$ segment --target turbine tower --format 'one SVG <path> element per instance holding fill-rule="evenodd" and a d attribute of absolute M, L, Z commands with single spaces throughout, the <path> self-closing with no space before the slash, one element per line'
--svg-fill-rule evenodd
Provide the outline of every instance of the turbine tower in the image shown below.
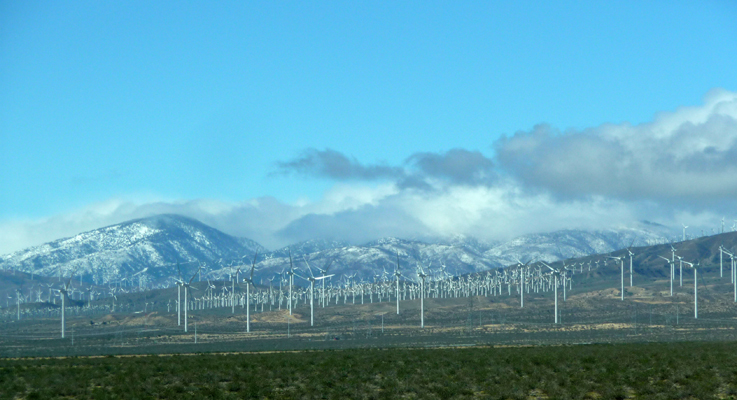
<path fill-rule="evenodd" d="M 329 277 L 334 276 L 334 274 L 329 275 L 325 276 L 325 275 L 315 278 L 311 270 L 311 268 L 306 258 L 303 256 L 304 261 L 308 267 L 308 271 L 310 275 L 309 277 L 304 277 L 297 275 L 299 277 L 310 282 L 310 326 L 314 326 L 314 285 L 315 281 L 319 280 L 323 280 Z"/>
<path fill-rule="evenodd" d="M 665 257 L 659 255 L 657 256 L 665 260 L 668 264 L 670 268 L 670 296 L 673 296 L 673 287 L 674 267 L 674 262 L 670 260 Z"/>
<path fill-rule="evenodd" d="M 682 261 L 694 269 L 694 318 L 698 320 L 698 275 L 697 273 L 700 268 L 700 263 L 694 264 L 686 261 Z"/>
<path fill-rule="evenodd" d="M 631 244 L 627 249 L 628 254 L 630 259 L 629 267 L 630 279 L 630 287 L 634 286 L 633 285 L 633 258 L 634 254 L 631 250 L 632 245 L 633 245 L 635 240 L 633 238 L 633 240 Z"/>
<path fill-rule="evenodd" d="M 192 276 L 189 281 L 185 282 L 183 280 L 182 284 L 184 287 L 184 331 L 188 333 L 188 313 L 187 315 L 188 307 L 188 289 L 192 286 L 190 286 L 195 277 L 197 277 L 199 272 L 203 267 L 205 263 L 201 263 L 197 270 Z M 181 270 L 180 275 L 181 277 Z"/>
<path fill-rule="evenodd" d="M 232 312 L 230 313 L 234 314 L 235 310 L 235 285 L 236 281 L 238 281 L 241 270 L 239 266 L 236 270 L 232 263 L 231 262 L 231 275 L 230 277 L 232 286 L 231 290 L 231 294 L 230 296 Z"/>
<path fill-rule="evenodd" d="M 421 328 L 424 328 L 424 305 L 425 283 L 425 279 L 427 276 L 419 265 L 418 266 L 417 274 L 421 281 L 420 301 L 421 303 Z"/>
<path fill-rule="evenodd" d="M 559 271 L 553 268 L 544 262 L 542 260 L 541 263 L 549 269 L 551 270 L 551 273 L 554 277 L 554 310 L 555 314 L 554 321 L 555 324 L 558 324 L 558 296 L 557 292 L 558 282 L 558 276 L 560 273 Z"/>
<path fill-rule="evenodd" d="M 688 228 L 688 226 L 686 226 L 686 225 L 682 223 L 683 229 L 683 239 L 681 240 L 685 241 L 686 239 L 686 228 Z"/>
<path fill-rule="evenodd" d="M 258 254 L 256 252 L 253 259 L 249 277 L 242 280 L 246 283 L 246 297 L 245 302 L 247 314 L 247 333 L 250 333 L 250 286 L 253 285 L 253 276 L 255 268 L 255 262 Z"/>
<path fill-rule="evenodd" d="M 294 274 L 293 267 L 293 263 L 291 253 L 291 249 L 289 249 L 289 253 L 290 265 L 289 270 L 286 272 L 289 277 L 289 295 L 288 302 L 289 314 L 291 317 L 292 313 L 292 294 L 293 278 Z"/>
<path fill-rule="evenodd" d="M 399 277 L 401 276 L 399 264 L 399 257 L 398 250 L 396 254 L 397 256 L 397 265 L 394 274 L 396 278 L 396 312 L 398 316 L 400 312 L 399 309 L 400 292 L 399 291 Z M 382 316 L 382 320 L 383 322 L 383 318 Z"/>
<path fill-rule="evenodd" d="M 321 276 L 325 276 L 324 278 L 319 278 L 322 280 L 322 284 L 321 301 L 322 308 L 324 308 L 326 304 L 325 287 L 325 279 L 326 278 L 328 277 L 324 275 L 326 275 L 334 260 L 330 259 L 324 269 L 318 268 L 321 274 Z M 329 276 L 335 276 L 333 275 L 335 274 L 331 275 Z"/>
<path fill-rule="evenodd" d="M 65 338 L 65 297 L 68 297 L 69 290 L 71 287 L 71 283 L 73 276 L 76 271 L 76 267 L 72 272 L 69 279 L 66 283 L 62 288 L 58 289 L 61 299 L 61 339 Z"/>

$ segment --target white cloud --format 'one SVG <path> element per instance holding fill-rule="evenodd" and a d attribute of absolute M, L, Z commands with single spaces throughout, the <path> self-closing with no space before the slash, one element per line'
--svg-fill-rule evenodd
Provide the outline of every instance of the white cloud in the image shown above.
<path fill-rule="evenodd" d="M 633 224 L 643 219 L 667 224 L 717 227 L 722 216 L 726 216 L 728 230 L 735 216 L 735 199 L 737 195 L 737 94 L 722 90 L 712 90 L 701 106 L 682 108 L 655 116 L 652 122 L 636 125 L 608 124 L 580 131 L 560 132 L 544 124 L 496 142 L 494 159 L 475 151 L 456 149 L 440 154 L 418 153 L 409 156 L 403 166 L 365 165 L 334 150 L 308 151 L 299 159 L 279 165 L 283 172 L 333 179 L 338 182 L 317 201 L 303 200 L 290 205 L 268 196 L 234 203 L 210 199 L 129 201 L 121 198 L 89 205 L 83 209 L 39 220 L 0 222 L 0 254 L 136 218 L 171 212 L 191 217 L 230 234 L 252 239 L 271 249 L 309 238 L 343 239 L 359 243 L 384 236 L 421 237 L 464 234 L 486 239 L 503 240 L 527 233 L 573 228 L 603 228 Z"/>
<path fill-rule="evenodd" d="M 297 241 L 320 237 L 347 240 L 360 243 L 384 236 L 415 238 L 447 236 L 458 233 L 493 240 L 506 240 L 523 234 L 569 228 L 598 229 L 631 224 L 639 220 L 653 220 L 677 225 L 681 221 L 693 225 L 710 223 L 715 226 L 718 216 L 710 212 L 692 213 L 661 208 L 654 204 L 618 200 L 599 196 L 582 199 L 562 200 L 543 192 L 535 193 L 521 189 L 510 181 L 503 185 L 470 187 L 462 186 L 435 191 L 409 190 L 399 191 L 382 186 L 373 187 L 343 185 L 330 191 L 319 201 L 298 206 L 282 203 L 272 198 L 260 198 L 238 203 L 227 203 L 214 200 L 199 200 L 176 202 L 163 201 L 139 204 L 116 200 L 91 205 L 83 210 L 36 221 L 19 221 L 0 223 L 0 254 L 132 219 L 163 213 L 174 213 L 192 217 L 229 234 L 253 239 L 272 250 Z"/>
<path fill-rule="evenodd" d="M 379 185 L 375 187 L 338 185 L 327 192 L 320 201 L 312 202 L 305 200 L 292 205 L 283 203 L 271 197 L 251 199 L 241 202 L 227 202 L 211 199 L 200 199 L 184 201 L 161 200 L 153 201 L 136 201 L 117 198 L 89 205 L 81 209 L 47 218 L 35 220 L 17 220 L 0 222 L 0 254 L 4 254 L 98 228 L 123 222 L 128 220 L 169 213 L 191 217 L 232 235 L 249 238 L 255 240 L 268 248 L 276 248 L 290 243 L 289 238 L 283 237 L 278 233 L 292 222 L 307 215 L 328 215 L 377 203 L 380 199 L 397 192 L 393 185 Z"/>
<path fill-rule="evenodd" d="M 545 190 L 562 197 L 574 197 L 598 195 L 622 199 L 663 201 L 682 205 L 703 207 L 732 201 L 737 192 L 737 94 L 721 90 L 713 90 L 706 96 L 704 105 L 696 107 L 684 107 L 672 112 L 658 114 L 652 122 L 634 126 L 627 124 L 608 124 L 582 131 L 559 132 L 543 124 L 528 132 L 520 132 L 496 142 L 497 161 L 505 171 L 527 187 Z"/>

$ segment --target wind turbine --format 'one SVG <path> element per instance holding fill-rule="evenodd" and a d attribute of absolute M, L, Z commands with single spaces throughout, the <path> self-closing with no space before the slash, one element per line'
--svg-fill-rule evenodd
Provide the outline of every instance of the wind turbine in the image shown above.
<path fill-rule="evenodd" d="M 558 325 L 558 296 L 557 292 L 559 271 L 553 268 L 547 264 L 545 262 L 541 261 L 542 264 L 549 269 L 550 269 L 554 277 L 554 300 L 555 306 L 554 310 L 555 314 L 554 323 Z"/>
<path fill-rule="evenodd" d="M 669 260 L 665 257 L 659 255 L 657 256 L 663 259 L 669 264 L 670 270 L 670 296 L 673 296 L 673 286 L 674 266 L 674 261 Z"/>
<path fill-rule="evenodd" d="M 726 254 L 730 256 L 731 272 L 732 284 L 733 282 L 734 288 L 734 302 L 736 302 L 737 304 L 737 280 L 735 276 L 735 258 L 734 254 L 722 249 L 722 251 Z M 721 254 L 720 257 L 721 259 Z"/>
<path fill-rule="evenodd" d="M 115 300 L 117 300 L 117 298 L 115 295 L 115 288 L 116 287 L 112 286 L 109 292 L 110 295 L 112 300 L 112 304 L 111 313 L 114 313 L 115 311 Z"/>
<path fill-rule="evenodd" d="M 253 278 L 255 267 L 255 263 L 257 254 L 256 252 L 252 263 L 252 267 L 250 271 L 250 275 L 248 278 L 244 278 L 243 281 L 246 282 L 246 300 L 247 322 L 247 333 L 250 333 L 250 286 L 253 285 Z"/>
<path fill-rule="evenodd" d="M 697 273 L 700 268 L 700 262 L 696 264 L 695 264 L 686 261 L 682 261 L 694 269 L 694 318 L 698 320 L 698 275 Z"/>
<path fill-rule="evenodd" d="M 303 255 L 303 259 L 304 259 L 309 271 L 310 275 L 309 277 L 304 277 L 297 275 L 301 278 L 310 281 L 310 313 L 311 311 L 310 320 L 311 326 L 314 326 L 314 282 L 317 280 L 323 280 L 328 277 L 335 275 L 333 274 L 326 276 L 325 275 L 315 278 L 311 270 L 311 268 L 305 257 Z"/>
<path fill-rule="evenodd" d="M 145 267 L 144 269 L 134 274 L 133 274 L 131 278 L 138 276 L 139 276 L 139 289 L 141 289 L 144 285 L 145 280 L 145 276 L 144 276 L 148 269 L 148 267 Z"/>
<path fill-rule="evenodd" d="M 633 258 L 634 254 L 631 250 L 631 247 L 634 243 L 634 239 L 631 244 L 627 249 L 628 255 L 629 253 L 630 263 L 629 269 L 630 275 L 630 287 L 634 286 L 633 285 Z"/>
<path fill-rule="evenodd" d="M 198 261 L 192 261 L 188 262 L 183 263 L 185 264 L 181 264 L 178 261 L 176 264 L 178 272 L 178 279 L 174 278 L 175 283 L 178 287 L 177 313 L 178 315 L 178 326 L 181 326 L 181 288 L 184 284 L 184 279 L 182 276 L 180 265 L 185 265 L 197 262 Z"/>
<path fill-rule="evenodd" d="M 16 293 L 17 313 L 17 320 L 20 320 L 20 301 L 23 296 L 22 295 L 21 290 L 17 289 L 16 290 L 15 289 Z"/>
<path fill-rule="evenodd" d="M 724 247 L 720 245 L 720 277 L 723 276 L 722 273 L 723 257 L 722 253 L 726 254 L 730 256 L 732 261 L 731 264 L 731 271 L 730 275 L 731 281 L 737 288 L 737 276 L 735 273 L 735 267 L 734 258 L 733 254 L 727 251 Z"/>
<path fill-rule="evenodd" d="M 533 260 L 531 260 L 524 264 L 518 259 L 517 258 L 519 268 L 518 271 L 519 271 L 520 289 L 520 304 L 522 309 L 524 306 L 524 294 L 525 274 L 526 276 L 525 270 L 532 261 Z"/>
<path fill-rule="evenodd" d="M 177 261 L 177 267 L 179 275 L 179 279 L 175 279 L 175 283 L 177 286 L 178 298 L 177 303 L 178 325 L 179 326 L 181 326 L 181 288 L 183 285 L 183 280 L 179 263 Z"/>
<path fill-rule="evenodd" d="M 427 276 L 424 272 L 419 264 L 418 265 L 417 274 L 418 276 L 421 280 L 421 290 L 420 294 L 421 310 L 421 328 L 424 328 L 424 303 L 425 279 Z"/>
<path fill-rule="evenodd" d="M 686 225 L 682 223 L 683 229 L 683 241 L 687 240 L 686 239 L 686 228 L 688 228 L 688 226 L 686 226 Z"/>
<path fill-rule="evenodd" d="M 69 279 L 63 287 L 57 290 L 60 294 L 61 300 L 61 339 L 65 338 L 65 297 L 68 297 L 68 292 L 71 286 L 71 282 L 75 271 L 76 273 L 76 267 L 72 272 Z"/>
<path fill-rule="evenodd" d="M 292 313 L 292 294 L 293 278 L 294 274 L 293 267 L 293 263 L 291 253 L 291 249 L 289 249 L 289 252 L 290 266 L 289 270 L 286 272 L 289 277 L 289 296 L 288 300 L 289 314 L 291 317 Z"/>
<path fill-rule="evenodd" d="M 198 274 L 203 267 L 205 263 L 201 263 L 197 270 L 192 276 L 188 282 L 181 282 L 184 287 L 184 331 L 188 333 L 188 318 L 187 314 L 188 306 L 188 289 L 194 279 Z M 181 276 L 181 270 L 180 273 Z"/>
<path fill-rule="evenodd" d="M 396 253 L 397 259 L 397 263 L 396 268 L 394 274 L 396 278 L 396 310 L 398 316 L 400 312 L 399 309 L 400 294 L 399 291 L 399 277 L 401 276 L 398 250 Z M 382 320 L 383 322 L 383 318 L 382 316 Z"/>
<path fill-rule="evenodd" d="M 321 304 L 323 309 L 325 306 L 325 278 L 319 278 L 322 280 Z M 327 264 L 327 265 L 324 269 L 318 268 L 322 276 L 326 276 L 325 275 L 329 270 L 333 262 L 333 259 L 330 259 Z M 331 275 L 329 276 L 335 276 L 333 275 L 335 274 Z"/>
<path fill-rule="evenodd" d="M 234 268 L 231 264 L 231 281 L 232 285 L 231 292 L 231 302 L 232 314 L 234 314 L 235 308 L 235 283 L 238 279 L 238 276 L 241 271 L 240 267 L 238 267 L 234 272 L 233 270 Z M 235 275 L 235 277 L 232 276 Z"/>

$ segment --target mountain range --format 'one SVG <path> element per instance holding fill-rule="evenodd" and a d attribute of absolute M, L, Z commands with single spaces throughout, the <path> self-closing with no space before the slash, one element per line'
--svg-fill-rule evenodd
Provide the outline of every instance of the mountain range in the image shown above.
<path fill-rule="evenodd" d="M 637 227 L 597 230 L 565 230 L 547 233 L 524 235 L 506 242 L 488 242 L 461 235 L 425 241 L 385 237 L 357 246 L 343 241 L 309 240 L 271 251 L 250 239 L 234 237 L 190 218 L 167 214 L 134 220 L 94 230 L 19 251 L 0 257 L 0 269 L 21 271 L 49 277 L 70 276 L 100 285 L 113 283 L 150 288 L 171 286 L 180 274 L 188 280 L 201 264 L 201 279 L 228 279 L 236 266 L 247 272 L 256 256 L 255 282 L 264 284 L 289 267 L 290 259 L 300 275 L 305 276 L 312 272 L 316 277 L 329 263 L 330 272 L 337 275 L 335 279 L 350 278 L 371 280 L 393 272 L 398 263 L 407 278 L 412 278 L 417 265 L 445 274 L 458 275 L 537 260 L 552 262 L 557 260 L 609 252 L 631 246 L 646 246 L 665 242 L 674 233 L 662 225 L 643 223 Z"/>

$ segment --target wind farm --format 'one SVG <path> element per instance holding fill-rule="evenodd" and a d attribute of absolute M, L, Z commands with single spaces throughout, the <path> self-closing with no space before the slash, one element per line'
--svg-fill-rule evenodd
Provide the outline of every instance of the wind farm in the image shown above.
<path fill-rule="evenodd" d="M 737 338 L 737 307 L 731 250 L 737 245 L 737 231 L 653 246 L 630 246 L 617 251 L 551 262 L 520 259 L 510 266 L 456 276 L 448 274 L 444 266 L 412 261 L 410 254 L 395 253 L 395 268 L 375 274 L 375 279 L 363 280 L 329 274 L 333 259 L 312 271 L 314 261 L 306 257 L 290 262 L 266 285 L 253 281 L 257 258 L 228 261 L 230 280 L 209 280 L 199 274 L 206 266 L 200 263 L 180 264 L 175 287 L 144 290 L 110 290 L 116 304 L 98 288 L 73 287 L 74 276 L 62 276 L 62 289 L 51 292 L 69 297 L 55 308 L 46 303 L 9 303 L 0 310 L 0 368 L 20 357 L 73 357 L 83 363 L 106 363 L 94 356 L 109 356 L 124 364 L 134 355 L 148 367 L 162 362 L 146 356 L 167 356 L 187 366 L 194 358 L 181 355 L 198 354 L 196 363 L 230 365 L 234 357 L 263 355 L 263 366 L 291 353 L 294 360 L 313 354 L 301 362 L 306 366 L 315 360 L 341 364 L 356 356 L 367 361 L 380 354 L 373 351 L 401 351 L 402 357 L 429 357 L 451 363 L 483 357 L 489 362 L 517 353 L 536 359 L 561 356 L 559 349 L 568 349 L 558 368 L 568 368 L 568 362 L 578 363 L 593 351 L 603 363 L 616 354 L 645 352 L 655 358 L 672 357 L 671 365 L 688 362 L 679 356 L 728 351 Z M 516 393 L 573 393 L 544 384 L 518 383 Z M 608 376 L 589 378 L 590 393 L 609 393 Z M 273 382 L 266 386 L 231 387 L 234 393 L 257 390 L 273 395 L 281 385 Z M 624 257 L 632 261 L 633 286 L 623 284 Z M 679 257 L 695 273 L 680 277 L 673 261 Z M 697 384 L 685 386 L 696 393 L 712 393 Z M 451 370 L 430 370 L 427 374 L 441 378 Z M 59 314 L 65 317 L 66 327 L 59 336 Z M 410 387 L 386 389 L 390 393 L 403 394 Z M 313 378 L 310 385 L 326 385 L 322 378 Z M 486 383 L 470 380 L 467 384 L 484 388 Z M 83 292 L 102 296 L 82 299 Z M 35 361 L 24 361 L 32 371 Z M 585 379 L 573 372 L 571 380 Z M 467 368 L 458 364 L 454 374 Z M 2 271 L 18 278 L 21 273 Z M 544 367 L 536 373 L 550 374 Z M 715 370 L 729 367 L 723 362 Z M 425 393 L 426 387 L 411 389 Z M 299 367 L 294 373 L 307 373 Z M 150 390 L 162 390 L 156 384 Z"/>
<path fill-rule="evenodd" d="M 737 309 L 732 250 L 737 244 L 737 231 L 683 241 L 652 246 L 629 246 L 618 251 L 550 262 L 527 259 L 505 267 L 458 275 L 448 274 L 446 266 L 424 262 L 418 252 L 396 253 L 389 273 L 385 267 L 368 279 L 357 279 L 355 275 L 328 273 L 336 260 L 328 260 L 314 270 L 308 257 L 292 258 L 270 277 L 268 285 L 255 281 L 258 256 L 224 262 L 230 272 L 224 280 L 203 277 L 200 272 L 208 266 L 202 263 L 179 264 L 173 287 L 143 289 L 136 285 L 103 288 L 93 285 L 74 285 L 75 276 L 63 276 L 60 289 L 50 288 L 59 304 L 50 303 L 41 289 L 31 289 L 39 302 L 28 301 L 21 291 L 1 309 L 3 356 L 179 353 L 195 345 L 192 323 L 197 323 L 197 345 L 192 351 L 265 351 L 277 349 L 318 349 L 364 347 L 414 347 L 434 343 L 438 345 L 529 345 L 699 340 L 730 340 L 737 332 Z M 692 277 L 673 266 L 680 258 L 693 272 Z M 75 342 L 73 347 L 68 337 L 69 326 L 74 326 Z M 626 257 L 633 267 L 627 272 L 623 265 Z M 377 315 L 381 315 L 383 329 L 377 330 Z M 631 285 L 625 285 L 625 271 L 629 274 Z M 61 336 L 57 326 L 62 319 Z"/>
<path fill-rule="evenodd" d="M 737 74 L 725 66 L 737 64 L 729 38 L 736 36 L 737 5 L 732 2 L 526 2 L 94 2 L 30 2 L 10 0 L 2 4 L 0 108 L 0 399 L 108 398 L 123 399 L 540 399 L 737 398 L 737 156 Z"/>

